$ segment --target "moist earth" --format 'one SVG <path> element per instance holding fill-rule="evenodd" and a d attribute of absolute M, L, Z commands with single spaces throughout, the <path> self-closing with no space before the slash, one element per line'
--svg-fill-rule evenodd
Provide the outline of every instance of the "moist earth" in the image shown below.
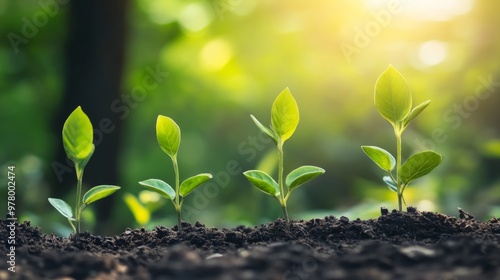
<path fill-rule="evenodd" d="M 381 216 L 376 219 L 364 220 L 330 216 L 320 219 L 292 221 L 289 225 L 282 219 L 263 225 L 252 227 L 241 226 L 231 229 L 209 228 L 198 222 L 194 224 L 183 223 L 181 232 L 176 226 L 171 228 L 159 226 L 150 231 L 142 229 L 127 229 L 119 235 L 106 237 L 83 233 L 75 237 L 65 238 L 42 234 L 39 228 L 30 226 L 30 221 L 15 225 L 15 273 L 8 270 L 9 265 L 6 261 L 0 262 L 0 279 L 218 279 L 222 280 L 243 279 L 277 279 L 294 280 L 319 279 L 500 279 L 500 220 L 494 217 L 488 221 L 480 221 L 460 209 L 459 218 L 431 212 L 422 212 L 410 207 L 407 212 L 381 210 Z M 0 220 L 0 250 L 4 261 L 11 247 L 7 242 L 10 232 L 8 220 Z"/>

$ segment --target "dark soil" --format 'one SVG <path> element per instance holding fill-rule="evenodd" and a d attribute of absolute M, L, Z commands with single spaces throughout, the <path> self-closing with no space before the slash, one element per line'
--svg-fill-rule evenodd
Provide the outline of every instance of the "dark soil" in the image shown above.
<path fill-rule="evenodd" d="M 234 229 L 207 228 L 198 222 L 194 225 L 185 223 L 181 232 L 177 231 L 177 227 L 167 228 L 160 226 L 151 231 L 140 229 L 129 229 L 117 236 L 105 237 L 82 233 L 77 240 L 41 234 L 39 228 L 33 228 L 28 221 L 16 227 L 16 273 L 9 272 L 7 261 L 0 262 L 0 279 L 211 279 L 285 279 L 290 280 L 321 279 L 500 279 L 500 220 L 495 218 L 486 222 L 478 221 L 461 210 L 459 218 L 428 212 L 420 212 L 410 207 L 410 212 L 384 212 L 378 219 L 348 221 L 345 217 L 336 218 L 332 216 L 306 221 L 293 221 L 290 227 L 282 220 L 255 227 L 238 227 Z M 8 222 L 0 219 L 0 249 L 3 260 L 8 253 Z"/>

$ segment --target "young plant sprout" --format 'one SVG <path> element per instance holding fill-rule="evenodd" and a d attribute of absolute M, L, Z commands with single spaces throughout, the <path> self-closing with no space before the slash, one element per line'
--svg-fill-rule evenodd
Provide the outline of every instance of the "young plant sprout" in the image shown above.
<path fill-rule="evenodd" d="M 402 134 L 412 120 L 416 118 L 429 104 L 430 100 L 424 102 L 412 109 L 412 98 L 410 89 L 406 81 L 400 72 L 390 65 L 386 71 L 382 73 L 376 82 L 375 89 L 375 105 L 382 117 L 389 121 L 393 127 L 396 138 L 397 152 L 396 160 L 389 152 L 381 148 L 374 146 L 362 146 L 363 150 L 369 158 L 373 160 L 381 169 L 387 172 L 387 176 L 383 176 L 383 180 L 391 190 L 397 193 L 399 210 L 402 211 L 402 203 L 406 203 L 403 196 L 404 191 L 410 182 L 429 173 L 440 164 L 442 160 L 442 156 L 432 151 L 425 151 L 417 153 L 411 156 L 402 164 Z M 396 174 L 392 173 L 395 167 Z"/>
<path fill-rule="evenodd" d="M 278 183 L 271 176 L 264 172 L 259 170 L 250 170 L 243 173 L 248 180 L 256 187 L 265 193 L 277 199 L 282 207 L 286 221 L 289 222 L 289 218 L 287 208 L 287 202 L 293 190 L 303 184 L 324 173 L 324 169 L 313 166 L 302 166 L 290 172 L 284 180 L 283 175 L 284 171 L 283 164 L 283 143 L 290 138 L 294 132 L 299 122 L 299 112 L 297 103 L 287 87 L 278 96 L 273 103 L 271 113 L 271 127 L 268 128 L 263 125 L 252 115 L 250 116 L 258 128 L 272 139 L 277 146 L 278 154 Z M 286 183 L 287 189 L 286 193 L 284 186 Z"/>
<path fill-rule="evenodd" d="M 138 183 L 149 190 L 157 193 L 166 198 L 171 200 L 178 214 L 178 229 L 181 230 L 181 210 L 185 197 L 206 181 L 212 178 L 212 175 L 208 173 L 202 173 L 189 178 L 180 183 L 179 175 L 179 171 L 177 159 L 177 154 L 179 149 L 181 138 L 181 132 L 179 126 L 170 118 L 165 116 L 159 115 L 156 124 L 156 130 L 157 140 L 160 147 L 171 159 L 173 163 L 173 167 L 175 175 L 175 190 L 170 185 L 163 181 L 158 179 L 149 179 Z"/>
<path fill-rule="evenodd" d="M 93 143 L 93 130 L 92 125 L 88 117 L 82 110 L 79 105 L 70 115 L 64 124 L 62 134 L 64 148 L 68 158 L 74 163 L 77 179 L 77 189 L 74 216 L 71 207 L 63 200 L 55 198 L 48 198 L 49 203 L 64 216 L 67 218 L 73 230 L 76 234 L 80 233 L 80 225 L 81 215 L 84 209 L 90 204 L 94 202 L 110 195 L 117 191 L 121 187 L 110 185 L 101 185 L 93 187 L 82 196 L 82 181 L 84 169 L 89 160 L 93 154 L 95 147 Z M 73 222 L 77 223 L 76 229 Z"/>

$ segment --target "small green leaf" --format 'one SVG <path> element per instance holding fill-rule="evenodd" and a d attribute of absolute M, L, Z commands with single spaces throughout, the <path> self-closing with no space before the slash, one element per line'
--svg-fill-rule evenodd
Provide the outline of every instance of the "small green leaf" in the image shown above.
<path fill-rule="evenodd" d="M 73 217 L 72 210 L 70 206 L 64 201 L 60 199 L 54 198 L 48 198 L 49 203 L 61 214 L 65 217 L 69 219 L 72 219 Z"/>
<path fill-rule="evenodd" d="M 285 181 L 290 191 L 320 175 L 325 173 L 325 170 L 321 168 L 314 166 L 302 166 L 290 172 L 287 176 Z"/>
<path fill-rule="evenodd" d="M 395 159 L 390 153 L 383 149 L 375 146 L 363 146 L 361 147 L 367 156 L 371 159 L 383 170 L 389 172 L 393 169 L 396 163 Z"/>
<path fill-rule="evenodd" d="M 251 117 L 254 122 L 259 129 L 271 138 L 276 142 L 278 141 L 275 132 L 261 124 L 252 114 Z"/>
<path fill-rule="evenodd" d="M 147 189 L 156 193 L 168 199 L 173 200 L 174 200 L 176 196 L 174 190 L 170 185 L 163 181 L 158 179 L 149 179 L 144 181 L 138 182 Z"/>
<path fill-rule="evenodd" d="M 83 111 L 79 105 L 70 115 L 64 123 L 62 134 L 64 149 L 68 158 L 72 160 L 75 164 L 89 159 L 94 150 L 93 139 L 93 128 L 90 120 L 86 114 Z"/>
<path fill-rule="evenodd" d="M 299 111 L 298 106 L 295 100 L 290 92 L 288 87 L 281 92 L 275 100 L 272 106 L 271 117 L 272 128 L 277 136 L 281 142 L 284 142 L 291 137 L 295 130 L 299 122 Z"/>
<path fill-rule="evenodd" d="M 280 190 L 278 185 L 275 180 L 266 173 L 262 171 L 258 170 L 250 170 L 243 173 L 248 180 L 256 187 L 267 194 L 271 195 L 275 197 L 280 195 Z"/>
<path fill-rule="evenodd" d="M 406 185 L 411 181 L 427 174 L 439 165 L 442 159 L 442 156 L 432 151 L 424 151 L 413 155 L 402 165 L 400 178 L 402 182 Z"/>
<path fill-rule="evenodd" d="M 170 118 L 165 116 L 159 115 L 157 119 L 156 128 L 157 140 L 159 145 L 164 152 L 168 154 L 171 158 L 175 158 L 177 154 L 180 144 L 181 138 L 181 134 L 179 126 Z"/>
<path fill-rule="evenodd" d="M 83 203 L 87 205 L 88 205 L 96 201 L 106 197 L 112 194 L 121 188 L 119 186 L 107 185 L 100 185 L 92 188 L 85 193 L 83 197 Z"/>
<path fill-rule="evenodd" d="M 375 104 L 377 109 L 381 115 L 395 126 L 405 119 L 405 118 L 410 112 L 412 104 L 412 98 L 410 89 L 405 79 L 400 72 L 391 65 L 379 76 L 375 86 Z"/>
<path fill-rule="evenodd" d="M 414 119 L 430 104 L 431 100 L 428 100 L 424 102 L 412 109 L 408 116 L 404 119 L 403 124 L 403 128 L 406 128 L 410 122 Z"/>
<path fill-rule="evenodd" d="M 180 186 L 180 195 L 184 197 L 185 197 L 198 187 L 203 183 L 208 180 L 212 178 L 212 175 L 208 173 L 202 173 L 189 178 L 183 181 Z"/>
<path fill-rule="evenodd" d="M 383 180 L 386 184 L 388 188 L 394 192 L 398 193 L 396 183 L 394 182 L 390 176 L 385 176 L 384 175 Z"/>

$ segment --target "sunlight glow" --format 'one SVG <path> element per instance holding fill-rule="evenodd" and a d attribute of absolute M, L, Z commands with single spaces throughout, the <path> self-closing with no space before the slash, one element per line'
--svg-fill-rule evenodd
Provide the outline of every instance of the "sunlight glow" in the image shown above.
<path fill-rule="evenodd" d="M 403 10 L 403 14 L 419 19 L 424 20 L 443 21 L 447 21 L 453 19 L 454 17 L 462 15 L 470 12 L 473 6 L 474 2 L 473 0 L 442 0 L 438 1 L 430 0 L 421 0 L 417 1 L 411 0 L 402 0 Z"/>
<path fill-rule="evenodd" d="M 441 0 L 437 1 L 433 0 L 391 0 L 387 1 L 375 0 L 365 0 L 366 6 L 371 9 L 384 9 L 389 3 L 400 4 L 403 8 L 401 15 L 407 16 L 416 19 L 421 20 L 444 21 L 450 20 L 457 16 L 463 15 L 471 11 L 474 4 L 474 0 Z"/>
<path fill-rule="evenodd" d="M 215 39 L 206 44 L 200 53 L 200 57 L 201 63 L 207 70 L 211 70 L 213 71 L 218 70 L 225 66 L 228 63 L 232 56 L 232 52 L 231 48 L 229 44 L 226 40 L 222 39 Z"/>
<path fill-rule="evenodd" d="M 429 41 L 424 43 L 420 46 L 418 55 L 421 62 L 429 66 L 437 65 L 445 60 L 448 54 L 448 52 L 445 44 L 439 41 Z"/>
<path fill-rule="evenodd" d="M 196 32 L 200 31 L 209 25 L 213 19 L 213 15 L 210 10 L 210 7 L 201 3 L 193 3 L 185 6 L 185 7 L 181 12 L 179 16 L 179 21 L 183 28 L 187 30 L 192 32 Z"/>

